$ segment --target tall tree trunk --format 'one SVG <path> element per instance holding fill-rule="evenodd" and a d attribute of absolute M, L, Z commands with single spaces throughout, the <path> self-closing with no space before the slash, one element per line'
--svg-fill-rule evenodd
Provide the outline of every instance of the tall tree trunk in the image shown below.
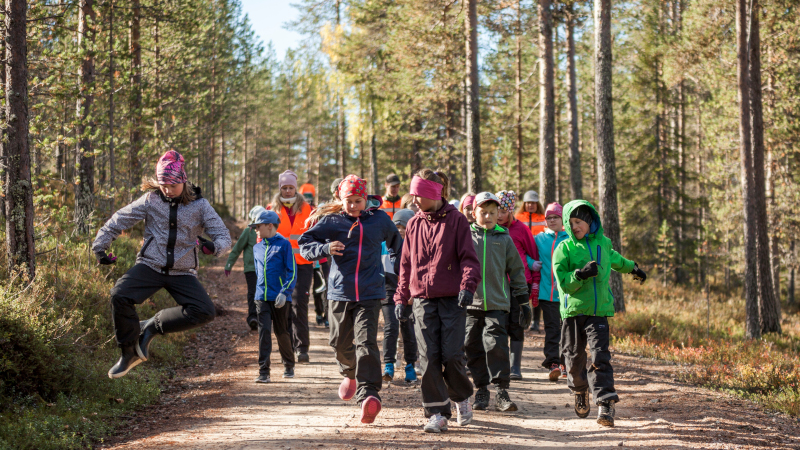
<path fill-rule="evenodd" d="M 225 184 L 226 170 L 226 163 L 225 140 L 225 128 L 223 123 L 220 127 L 220 145 L 219 149 L 220 163 L 220 184 L 219 186 L 221 202 L 222 204 L 226 204 Z"/>
<path fill-rule="evenodd" d="M 777 176 L 778 166 L 778 159 L 773 152 L 774 144 L 770 143 L 768 150 L 767 165 L 767 195 L 769 199 L 770 239 L 770 254 L 774 295 L 777 303 L 780 305 L 780 296 L 781 292 L 780 285 L 780 244 L 779 230 L 781 222 L 778 207 L 775 180 Z M 768 114 L 771 119 L 773 115 L 775 101 L 774 82 L 774 70 L 769 70 L 768 75 L 767 87 L 768 95 Z M 768 62 L 773 61 L 773 46 L 768 47 Z M 772 27 L 769 27 L 768 34 L 772 31 Z"/>
<path fill-rule="evenodd" d="M 617 196 L 612 99 L 612 53 L 611 30 L 611 0 L 595 0 L 594 7 L 595 37 L 595 56 L 596 128 L 598 155 L 598 182 L 601 213 L 605 235 L 610 239 L 615 250 L 622 252 Z M 621 275 L 612 271 L 610 282 L 616 312 L 625 312 L 625 307 Z"/>
<path fill-rule="evenodd" d="M 467 0 L 467 14 L 465 15 L 466 67 L 465 79 L 466 85 L 466 145 L 468 169 L 467 173 L 469 190 L 477 193 L 481 191 L 482 182 L 481 167 L 480 120 L 478 58 L 477 11 L 477 0 Z"/>
<path fill-rule="evenodd" d="M 344 178 L 348 175 L 347 170 L 347 161 L 349 153 L 346 141 L 345 118 L 344 118 L 342 101 L 338 86 L 337 85 L 336 90 L 337 118 L 337 136 L 336 140 L 339 163 L 339 178 Z M 341 9 L 341 0 L 335 0 L 337 34 L 339 32 L 341 17 L 340 13 Z"/>
<path fill-rule="evenodd" d="M 523 34 L 522 25 L 521 0 L 517 0 L 516 5 L 517 15 L 516 20 L 515 77 L 515 105 L 516 109 L 515 113 L 516 131 L 516 151 L 517 173 L 516 187 L 517 192 L 521 192 L 523 188 L 523 140 L 522 117 L 522 88 L 521 84 L 522 68 L 522 38 Z"/>
<path fill-rule="evenodd" d="M 33 188 L 31 182 L 31 163 L 29 147 L 29 137 L 27 47 L 27 12 L 28 6 L 26 0 L 5 0 L 5 82 L 6 110 L 5 117 L 9 119 L 5 130 L 4 155 L 7 159 L 4 182 L 6 215 L 6 233 L 7 255 L 9 267 L 25 270 L 32 280 L 35 275 L 35 261 Z"/>
<path fill-rule="evenodd" d="M 94 207 L 94 157 L 90 135 L 94 129 L 94 123 L 91 112 L 94 96 L 95 67 L 94 60 L 95 53 L 94 44 L 95 37 L 94 24 L 95 19 L 94 0 L 81 0 L 78 21 L 78 45 L 81 50 L 82 56 L 79 72 L 80 93 L 77 102 L 77 124 L 76 131 L 77 135 L 76 164 L 79 172 L 78 181 L 75 186 L 75 220 L 78 232 L 82 234 L 90 234 L 90 224 L 89 219 Z"/>
<path fill-rule="evenodd" d="M 575 57 L 574 26 L 574 18 L 573 3 L 568 1 L 567 6 L 566 28 L 567 60 L 568 120 L 570 125 L 569 140 L 570 195 L 572 199 L 583 199 L 580 155 L 579 114 L 577 103 L 577 91 Z"/>
<path fill-rule="evenodd" d="M 539 98 L 540 114 L 539 141 L 539 176 L 539 190 L 545 204 L 555 201 L 556 195 L 555 150 L 555 122 L 554 87 L 554 70 L 552 21 L 551 0 L 538 0 L 539 28 L 538 42 L 539 46 L 539 74 L 540 94 Z"/>
<path fill-rule="evenodd" d="M 379 183 L 378 172 L 377 147 L 374 102 L 370 98 L 370 166 L 371 190 L 373 194 L 380 195 L 380 190 L 381 184 Z"/>
<path fill-rule="evenodd" d="M 115 73 L 114 58 L 115 54 L 114 41 L 114 0 L 110 0 L 109 11 L 109 67 L 108 71 L 109 93 L 108 127 L 109 139 L 109 180 L 112 191 L 116 186 L 116 161 L 114 135 L 114 122 L 115 106 L 114 102 L 115 80 Z"/>
<path fill-rule="evenodd" d="M 751 16 L 749 44 L 750 96 L 750 108 L 752 132 L 751 136 L 752 142 L 753 186 L 754 194 L 753 203 L 743 203 L 752 206 L 754 210 L 756 242 L 756 255 L 758 264 L 759 304 L 762 333 L 767 332 L 781 332 L 780 316 L 781 318 L 780 306 L 774 294 L 768 235 L 767 205 L 765 192 L 764 137 L 761 74 L 760 41 L 760 11 L 759 0 L 751 0 Z"/>
<path fill-rule="evenodd" d="M 6 197 L 8 193 L 6 187 L 6 174 L 5 139 L 6 133 L 4 129 L 0 128 L 0 221 L 5 221 L 6 215 Z M 5 20 L 0 22 L 0 36 L 3 36 L 0 40 L 0 54 L 3 58 L 0 58 L 0 88 L 5 96 L 6 84 L 6 72 L 7 68 L 5 54 L 6 56 L 6 46 L 5 39 L 6 35 Z M 61 168 L 63 164 L 63 151 L 62 143 L 63 139 L 59 139 L 56 149 L 56 173 L 61 173 Z M 6 108 L 0 107 L 0 123 L 5 123 L 6 113 Z M 63 136 L 63 122 L 61 136 Z"/>
<path fill-rule="evenodd" d="M 796 240 L 792 239 L 790 245 L 791 261 L 789 281 L 788 290 L 788 297 L 787 302 L 790 307 L 795 305 L 795 261 L 796 257 L 795 250 L 795 241 Z"/>
<path fill-rule="evenodd" d="M 748 55 L 748 18 L 747 0 L 737 0 L 736 7 L 738 68 L 737 72 L 738 88 L 738 96 L 740 107 L 739 129 L 740 133 L 740 153 L 741 167 L 742 205 L 753 205 L 754 200 L 753 171 L 751 145 L 750 86 Z M 755 210 L 749 207 L 743 208 L 744 220 L 744 261 L 745 265 L 744 278 L 744 293 L 746 304 L 746 334 L 748 338 L 757 339 L 761 337 L 760 315 L 758 297 L 757 260 L 755 226 Z"/>
<path fill-rule="evenodd" d="M 142 79 L 141 68 L 141 53 L 140 30 L 141 9 L 140 0 L 131 0 L 130 44 L 131 64 L 131 75 L 130 112 L 131 116 L 130 147 L 130 159 L 131 187 L 135 186 L 140 182 L 142 177 L 140 159 L 144 156 L 140 154 L 142 143 L 141 135 L 142 113 L 142 92 L 141 83 Z"/>

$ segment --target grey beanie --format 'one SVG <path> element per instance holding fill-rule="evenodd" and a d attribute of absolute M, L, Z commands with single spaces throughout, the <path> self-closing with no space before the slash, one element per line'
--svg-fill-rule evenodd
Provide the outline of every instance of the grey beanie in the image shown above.
<path fill-rule="evenodd" d="M 523 197 L 523 202 L 539 202 L 540 198 L 539 199 L 539 194 L 535 191 L 530 190 L 530 191 L 525 192 L 524 196 Z"/>
<path fill-rule="evenodd" d="M 406 227 L 408 222 L 415 214 L 414 212 L 409 209 L 403 209 L 396 211 L 393 215 L 392 221 L 397 225 L 401 225 Z"/>

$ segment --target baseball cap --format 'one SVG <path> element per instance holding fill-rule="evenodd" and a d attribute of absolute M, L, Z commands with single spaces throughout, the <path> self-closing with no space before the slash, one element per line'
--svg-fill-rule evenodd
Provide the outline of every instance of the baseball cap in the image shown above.
<path fill-rule="evenodd" d="M 261 212 L 255 220 L 249 226 L 253 229 L 256 225 L 263 224 L 272 224 L 276 225 L 276 226 L 280 224 L 280 219 L 278 215 L 274 211 L 266 210 Z"/>
<path fill-rule="evenodd" d="M 401 182 L 399 178 L 396 174 L 391 174 L 386 177 L 386 179 L 385 184 L 393 186 L 395 185 L 399 185 Z"/>
<path fill-rule="evenodd" d="M 482 192 L 477 194 L 473 202 L 473 207 L 476 208 L 481 205 L 485 203 L 490 201 L 496 203 L 499 207 L 500 201 L 496 195 L 490 192 Z"/>
<path fill-rule="evenodd" d="M 539 202 L 540 198 L 539 199 L 539 194 L 535 191 L 526 191 L 523 197 L 523 202 Z"/>

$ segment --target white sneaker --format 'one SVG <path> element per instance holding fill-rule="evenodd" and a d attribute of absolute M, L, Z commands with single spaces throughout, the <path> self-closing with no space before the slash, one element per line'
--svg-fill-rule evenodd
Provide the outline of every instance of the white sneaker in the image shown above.
<path fill-rule="evenodd" d="M 459 426 L 466 426 L 472 421 L 473 417 L 473 410 L 468 397 L 464 401 L 457 403 L 457 422 Z"/>
<path fill-rule="evenodd" d="M 444 417 L 437 413 L 431 416 L 428 422 L 424 427 L 424 431 L 430 433 L 439 433 L 448 429 L 448 419 Z"/>

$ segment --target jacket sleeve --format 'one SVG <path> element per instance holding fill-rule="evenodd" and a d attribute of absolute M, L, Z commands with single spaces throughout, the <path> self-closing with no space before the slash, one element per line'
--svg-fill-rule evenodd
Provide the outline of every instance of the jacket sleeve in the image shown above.
<path fill-rule="evenodd" d="M 611 269 L 618 272 L 623 273 L 629 273 L 633 271 L 635 266 L 634 261 L 625 258 L 615 250 L 613 249 L 609 239 L 609 244 L 611 263 Z"/>
<path fill-rule="evenodd" d="M 236 243 L 232 248 L 226 263 L 224 270 L 230 271 L 249 241 L 249 236 L 250 230 L 245 228 Z"/>
<path fill-rule="evenodd" d="M 389 224 L 386 226 L 387 230 L 385 237 L 386 246 L 395 274 L 398 274 L 400 269 L 400 257 L 402 250 L 403 240 L 400 236 L 399 232 L 393 222 L 386 215 L 387 220 L 385 222 Z"/>
<path fill-rule="evenodd" d="M 148 192 L 133 202 L 117 211 L 98 231 L 97 235 L 92 245 L 92 251 L 95 253 L 107 251 L 110 247 L 111 243 L 124 231 L 132 227 L 137 223 L 146 218 L 148 197 L 152 194 Z"/>
<path fill-rule="evenodd" d="M 296 260 L 292 252 L 291 244 L 286 240 L 281 250 L 284 256 L 284 262 L 286 269 L 286 280 L 282 286 L 281 293 L 289 297 L 294 289 L 297 281 L 297 269 Z"/>
<path fill-rule="evenodd" d="M 465 216 L 461 215 L 456 223 L 458 228 L 452 232 L 456 235 L 456 249 L 460 263 L 462 275 L 460 290 L 466 290 L 474 294 L 481 279 L 480 270 L 480 262 L 475 251 L 468 223 Z M 515 253 L 518 254 L 515 249 Z"/>
<path fill-rule="evenodd" d="M 316 261 L 329 256 L 329 250 L 328 241 L 325 237 L 325 228 L 327 220 L 323 217 L 321 220 L 301 235 L 298 240 L 298 244 L 301 256 L 308 261 Z"/>
<path fill-rule="evenodd" d="M 414 225 L 415 219 L 413 218 L 407 223 L 406 237 L 402 244 L 397 272 L 398 278 L 394 299 L 394 304 L 400 304 L 407 305 L 410 297 L 409 277 L 411 269 L 410 256 L 410 244 L 413 240 L 413 236 L 417 230 Z"/>
<path fill-rule="evenodd" d="M 569 256 L 567 252 L 566 240 L 557 246 L 553 254 L 553 269 L 557 283 L 563 292 L 572 295 L 584 286 L 585 280 L 578 279 L 575 275 L 575 270 L 570 270 L 569 263 Z"/>
<path fill-rule="evenodd" d="M 510 289 L 512 298 L 519 296 L 525 296 L 528 294 L 527 283 L 525 273 L 525 269 L 518 251 L 513 241 L 510 236 L 505 240 L 506 248 L 506 272 L 510 279 Z"/>
<path fill-rule="evenodd" d="M 202 207 L 203 225 L 206 233 L 211 237 L 215 247 L 214 256 L 219 256 L 231 247 L 231 239 L 229 231 L 220 217 L 213 208 L 208 201 L 204 199 L 199 199 L 204 203 Z"/>
<path fill-rule="evenodd" d="M 536 261 L 540 261 L 540 258 L 537 245 L 531 233 L 525 233 L 524 244 L 526 253 L 530 256 Z M 536 284 L 540 283 L 541 277 L 541 271 L 535 271 L 531 270 L 532 274 L 532 282 Z"/>

